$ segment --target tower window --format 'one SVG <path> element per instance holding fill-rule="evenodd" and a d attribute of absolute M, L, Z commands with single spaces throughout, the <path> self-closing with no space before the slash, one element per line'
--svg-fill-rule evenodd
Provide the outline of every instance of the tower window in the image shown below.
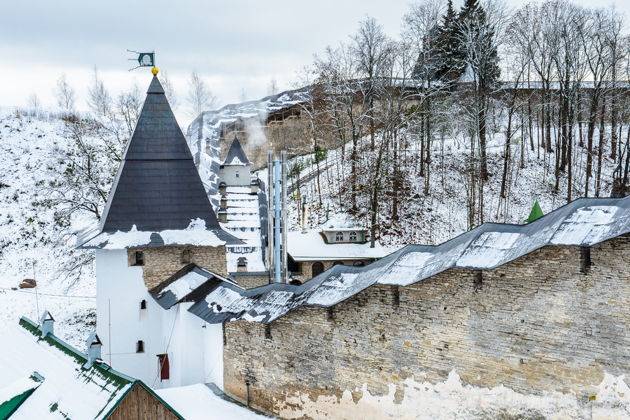
<path fill-rule="evenodd" d="M 140 304 L 140 308 L 141 310 L 145 310 L 147 308 L 147 304 L 146 300 L 142 299 L 144 300 L 141 300 Z"/>
<path fill-rule="evenodd" d="M 335 237 L 335 241 L 339 242 L 343 241 L 343 232 L 336 232 Z"/>
<path fill-rule="evenodd" d="M 134 256 L 134 264 L 132 265 L 139 266 L 143 266 L 144 264 L 144 255 L 142 251 L 135 251 Z"/>
<path fill-rule="evenodd" d="M 183 264 L 187 264 L 191 263 L 192 258 L 192 254 L 190 250 L 187 249 L 183 251 L 181 255 L 181 263 Z"/>
<path fill-rule="evenodd" d="M 144 343 L 142 340 L 138 340 L 136 344 L 136 353 L 144 353 Z"/>
<path fill-rule="evenodd" d="M 349 241 L 354 242 L 356 242 L 358 238 L 358 233 L 353 231 L 349 233 Z"/>

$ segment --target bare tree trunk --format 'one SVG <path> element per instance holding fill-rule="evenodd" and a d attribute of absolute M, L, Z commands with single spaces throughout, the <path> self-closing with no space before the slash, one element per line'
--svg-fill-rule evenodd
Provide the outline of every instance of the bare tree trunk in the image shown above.
<path fill-rule="evenodd" d="M 586 166 L 585 189 L 585 197 L 589 197 L 589 181 L 592 176 L 593 152 L 593 139 L 595 126 L 596 122 L 598 103 L 598 93 L 593 91 L 593 96 L 591 100 L 587 132 L 587 149 Z"/>
<path fill-rule="evenodd" d="M 596 183 L 595 196 L 598 197 L 600 196 L 601 184 L 602 160 L 604 147 L 605 147 L 605 123 L 606 103 L 604 98 L 602 101 L 601 113 L 600 118 L 599 141 L 598 152 L 598 164 L 596 176 Z"/>

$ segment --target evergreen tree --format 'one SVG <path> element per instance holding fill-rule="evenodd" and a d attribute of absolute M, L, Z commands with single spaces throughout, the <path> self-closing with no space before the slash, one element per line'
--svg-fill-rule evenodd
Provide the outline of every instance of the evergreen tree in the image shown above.
<path fill-rule="evenodd" d="M 529 216 L 524 222 L 528 223 L 532 222 L 544 216 L 544 214 L 539 204 L 538 200 L 535 200 L 535 202 Z"/>
<path fill-rule="evenodd" d="M 479 89 L 487 89 L 496 83 L 500 76 L 500 69 L 498 65 L 498 54 L 497 47 L 494 40 L 494 30 L 488 22 L 485 10 L 478 4 L 478 0 L 466 0 L 466 1 L 458 16 L 458 25 L 459 31 L 458 36 L 461 43 L 463 62 L 462 74 L 468 64 L 473 68 Z"/>
<path fill-rule="evenodd" d="M 442 19 L 442 23 L 439 28 L 440 55 L 436 73 L 436 78 L 449 82 L 456 81 L 463 72 L 465 68 L 464 60 L 465 54 L 461 41 L 460 30 L 458 23 L 458 16 L 453 7 L 452 0 L 448 0 L 447 10 Z"/>

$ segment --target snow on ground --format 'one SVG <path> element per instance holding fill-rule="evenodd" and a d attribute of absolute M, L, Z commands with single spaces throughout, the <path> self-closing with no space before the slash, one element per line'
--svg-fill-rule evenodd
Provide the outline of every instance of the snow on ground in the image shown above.
<path fill-rule="evenodd" d="M 206 386 L 202 384 L 156 390 L 155 392 L 187 420 L 206 420 L 210 418 L 222 419 L 255 420 L 269 419 L 269 417 L 257 414 L 245 408 L 227 401 L 216 395 Z"/>
<path fill-rule="evenodd" d="M 70 228 L 61 225 L 62 221 L 56 217 L 57 208 L 46 205 L 41 201 L 47 197 L 46 183 L 59 180 L 64 167 L 57 152 L 67 147 L 68 141 L 64 135 L 64 123 L 55 116 L 35 118 L 24 116 L 16 117 L 15 111 L 5 109 L 0 114 L 0 201 L 2 205 L 0 212 L 0 326 L 7 323 L 17 323 L 20 316 L 25 315 L 37 320 L 44 309 L 49 309 L 57 321 L 58 336 L 74 345 L 80 345 L 95 324 L 95 282 L 88 252 L 74 250 L 76 235 L 72 232 L 92 225 L 96 221 L 88 215 L 75 217 Z M 27 278 L 36 278 L 38 286 L 36 295 L 33 289 L 15 290 L 20 282 Z M 82 259 L 89 260 L 80 272 L 77 268 L 70 276 L 60 269 Z M 62 236 L 63 231 L 68 231 L 67 235 Z"/>
<path fill-rule="evenodd" d="M 420 147 L 411 135 L 409 148 L 401 152 L 408 175 L 400 197 L 398 221 L 390 218 L 390 191 L 384 189 L 378 222 L 381 228 L 378 238 L 382 245 L 440 244 L 470 229 L 467 223 L 467 204 L 469 140 L 460 133 L 453 133 L 451 138 L 435 139 L 432 145 L 433 162 L 430 176 L 429 193 L 424 195 L 425 178 L 418 175 Z M 553 192 L 555 154 L 537 157 L 537 151 L 531 151 L 527 143 L 524 152 L 524 167 L 520 168 L 520 136 L 514 139 L 512 147 L 513 160 L 508 175 L 508 200 L 500 199 L 501 178 L 503 166 L 504 135 L 490 132 L 487 150 L 490 178 L 484 187 L 484 222 L 523 224 L 537 198 L 545 214 L 566 204 L 567 179 L 564 173 L 559 184 L 559 193 Z M 347 181 L 350 175 L 350 164 L 342 164 L 340 149 L 329 150 L 325 159 L 319 162 L 321 197 L 317 186 L 316 165 L 313 154 L 298 156 L 289 161 L 288 168 L 299 163 L 300 177 L 290 177 L 288 181 L 289 197 L 289 230 L 300 230 L 302 216 L 301 201 L 306 196 L 308 212 L 308 228 L 320 229 L 345 223 L 369 228 L 369 216 L 366 203 L 360 202 L 357 216 L 348 216 L 349 203 L 343 201 L 347 196 L 339 195 L 339 185 Z M 573 200 L 584 196 L 586 148 L 575 146 L 573 161 Z M 606 150 L 603 157 L 601 197 L 609 197 L 614 163 Z M 595 179 L 591 178 L 589 196 L 595 196 Z M 369 138 L 362 138 L 361 150 L 367 150 Z M 350 152 L 351 144 L 346 146 L 346 158 Z M 360 182 L 369 183 L 369 179 L 360 179 Z M 593 177 L 598 163 L 594 162 Z M 263 171 L 258 176 L 265 179 Z"/>

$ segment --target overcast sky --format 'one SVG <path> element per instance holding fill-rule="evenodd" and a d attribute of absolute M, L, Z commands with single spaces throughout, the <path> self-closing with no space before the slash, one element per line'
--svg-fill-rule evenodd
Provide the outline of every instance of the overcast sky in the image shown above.
<path fill-rule="evenodd" d="M 411 2 L 407 0 L 341 0 L 287 1 L 237 0 L 227 1 L 205 0 L 108 0 L 99 2 L 87 0 L 20 0 L 16 1 L 0 0 L 0 107 L 25 106 L 30 95 L 36 92 L 45 107 L 54 108 L 53 88 L 57 79 L 64 72 L 78 93 L 78 106 L 84 109 L 86 89 L 95 65 L 110 91 L 115 94 L 137 82 L 144 92 L 150 80 L 150 73 L 148 68 L 126 71 L 134 65 L 126 59 L 134 57 L 125 50 L 156 51 L 156 61 L 161 72 L 167 72 L 182 103 L 177 113 L 181 123 L 186 123 L 185 98 L 190 71 L 195 70 L 202 76 L 218 99 L 220 105 L 238 101 L 244 94 L 249 100 L 267 95 L 270 80 L 276 79 L 281 90 L 294 87 L 297 72 L 312 62 L 313 54 L 322 52 L 325 47 L 346 39 L 356 30 L 358 22 L 368 15 L 378 19 L 390 36 L 396 37 L 400 31 L 400 23 Z M 612 4 L 626 16 L 630 15 L 630 1 L 578 0 L 575 2 L 590 7 L 604 7 Z M 518 7 L 526 0 L 506 0 L 511 7 Z"/>

